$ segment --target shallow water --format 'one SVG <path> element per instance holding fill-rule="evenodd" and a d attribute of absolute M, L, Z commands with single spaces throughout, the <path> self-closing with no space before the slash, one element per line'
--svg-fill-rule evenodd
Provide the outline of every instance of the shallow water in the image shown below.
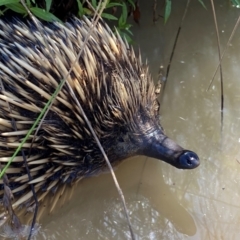
<path fill-rule="evenodd" d="M 217 45 L 211 7 L 207 4 L 207 11 L 196 1 L 192 1 L 182 27 L 181 31 L 161 103 L 161 122 L 168 136 L 175 140 L 184 147 L 197 152 L 201 159 L 201 166 L 195 170 L 188 171 L 178 170 L 162 162 L 144 157 L 136 157 L 121 164 L 116 171 L 117 176 L 124 193 L 136 236 L 140 239 L 234 239 L 240 239 L 240 138 L 240 112 L 239 79 L 240 45 L 239 41 L 240 31 L 238 30 L 223 60 L 224 94 L 225 105 L 223 134 L 221 136 L 220 117 L 220 85 L 218 73 L 209 91 L 206 91 L 217 66 L 218 62 L 218 56 Z M 109 173 L 103 175 L 83 180 L 74 190 L 73 196 L 56 212 L 42 218 L 40 235 L 37 239 L 129 239 L 128 228 L 120 200 Z M 163 65 L 166 69 L 186 1 L 173 1 L 173 11 L 167 24 L 164 28 L 161 18 L 156 24 L 152 24 L 152 1 L 140 1 L 141 12 L 142 16 L 139 26 L 134 24 L 134 39 L 140 46 L 143 59 L 147 58 L 154 78 L 156 81 L 159 66 Z M 231 8 L 226 0 L 216 7 L 222 49 L 225 48 L 228 38 L 240 12 L 236 9 Z"/>

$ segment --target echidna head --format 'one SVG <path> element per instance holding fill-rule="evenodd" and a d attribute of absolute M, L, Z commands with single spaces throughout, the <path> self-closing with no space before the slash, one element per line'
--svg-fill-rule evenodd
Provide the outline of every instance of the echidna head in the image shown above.
<path fill-rule="evenodd" d="M 162 127 L 156 121 L 152 121 L 150 118 L 148 122 L 139 121 L 136 131 L 132 132 L 128 132 L 118 137 L 114 146 L 114 155 L 121 159 L 131 156 L 138 155 L 143 155 L 161 160 L 167 163 L 172 165 L 177 168 L 182 169 L 192 169 L 197 167 L 200 163 L 199 159 L 196 153 L 188 150 L 184 149 L 164 134 Z"/>

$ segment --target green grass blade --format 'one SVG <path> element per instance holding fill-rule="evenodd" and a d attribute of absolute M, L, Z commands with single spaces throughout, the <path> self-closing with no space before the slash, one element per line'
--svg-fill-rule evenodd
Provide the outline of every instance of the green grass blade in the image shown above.
<path fill-rule="evenodd" d="M 7 169 L 10 165 L 13 160 L 17 155 L 21 149 L 23 145 L 27 140 L 40 121 L 46 111 L 50 105 L 51 103 L 55 98 L 65 82 L 66 81 L 62 80 L 59 85 L 56 89 L 55 91 L 44 107 L 36 120 L 27 134 L 24 138 L 21 143 L 16 150 L 11 158 L 8 162 L 6 166 L 4 167 L 2 171 L 0 171 L 0 178 L 2 178 Z"/>

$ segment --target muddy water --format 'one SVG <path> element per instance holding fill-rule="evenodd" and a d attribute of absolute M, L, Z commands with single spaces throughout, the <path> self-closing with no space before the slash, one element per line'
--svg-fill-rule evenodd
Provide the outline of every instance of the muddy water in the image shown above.
<path fill-rule="evenodd" d="M 223 135 L 220 134 L 220 91 L 219 76 L 218 73 L 209 91 L 206 91 L 218 63 L 217 45 L 210 5 L 207 5 L 208 10 L 203 9 L 197 1 L 192 1 L 181 31 L 161 103 L 161 122 L 167 134 L 181 145 L 198 153 L 201 159 L 201 166 L 194 171 L 182 171 L 156 160 L 143 157 L 136 157 L 125 162 L 116 169 L 117 177 L 125 195 L 135 234 L 140 239 L 240 239 L 240 97 L 239 71 L 240 53 L 240 30 L 238 30 L 223 60 L 224 94 L 225 105 Z M 129 239 L 128 229 L 120 200 L 109 174 L 104 175 L 83 180 L 74 190 L 73 197 L 58 210 L 42 219 L 41 234 L 36 239 Z M 172 14 L 167 26 L 163 26 L 161 19 L 153 26 L 152 21 L 152 1 L 140 1 L 142 18 L 139 26 L 134 25 L 134 40 L 139 43 L 142 51 L 143 58 L 148 58 L 154 79 L 157 79 L 157 74 L 160 64 L 167 65 L 173 44 L 181 19 L 186 1 L 174 1 Z M 224 48 L 227 40 L 240 12 L 229 7 L 228 1 L 218 1 L 216 8 L 222 48 Z M 159 7 L 158 12 L 163 13 Z"/>

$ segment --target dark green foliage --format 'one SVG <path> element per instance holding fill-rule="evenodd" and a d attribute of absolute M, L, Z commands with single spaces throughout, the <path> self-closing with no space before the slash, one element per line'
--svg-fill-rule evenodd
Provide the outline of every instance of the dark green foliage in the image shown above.
<path fill-rule="evenodd" d="M 80 18 L 86 16 L 93 17 L 96 11 L 102 8 L 105 1 L 99 6 L 99 0 L 92 0 L 88 1 L 92 4 L 87 4 L 86 1 L 80 0 L 43 0 L 26 0 L 25 2 L 27 7 L 33 15 L 42 20 L 50 22 L 55 21 L 65 21 L 69 16 L 74 15 Z M 131 39 L 130 35 L 132 34 L 130 30 L 131 25 L 127 23 L 127 19 L 130 14 L 134 9 L 135 5 L 133 0 L 108 0 L 101 17 L 108 21 L 114 21 L 114 25 L 120 34 L 120 35 L 125 37 L 130 43 Z M 4 8 L 0 8 L 0 14 L 3 15 L 5 11 L 10 10 L 16 13 L 24 16 L 29 15 L 27 11 L 19 0 L 0 0 L 0 7 L 2 6 Z"/>

